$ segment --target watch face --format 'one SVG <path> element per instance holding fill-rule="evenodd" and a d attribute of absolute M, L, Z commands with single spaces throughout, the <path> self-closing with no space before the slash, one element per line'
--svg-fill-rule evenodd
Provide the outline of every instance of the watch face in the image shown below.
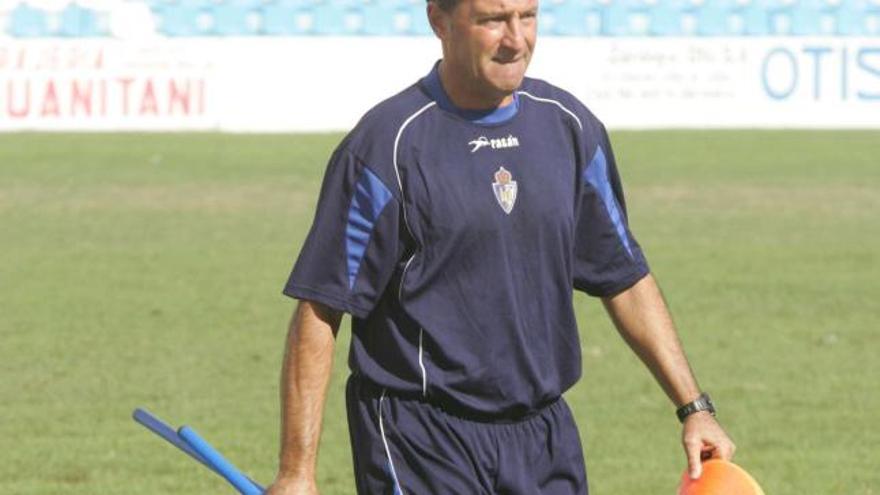
<path fill-rule="evenodd" d="M 700 398 L 702 398 L 704 403 L 704 408 L 702 409 L 710 411 L 714 416 L 715 412 L 715 409 L 714 404 L 711 398 L 706 394 L 705 394 Z"/>

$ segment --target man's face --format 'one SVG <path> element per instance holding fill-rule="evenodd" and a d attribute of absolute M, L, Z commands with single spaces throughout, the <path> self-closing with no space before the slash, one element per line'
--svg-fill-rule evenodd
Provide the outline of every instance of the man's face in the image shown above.
<path fill-rule="evenodd" d="M 530 61 L 536 40 L 538 0 L 461 0 L 450 13 L 443 11 L 433 4 L 429 5 L 429 13 L 436 32 L 443 42 L 445 69 L 469 96 L 477 99 L 489 101 L 505 98 L 518 88 L 522 81 Z"/>

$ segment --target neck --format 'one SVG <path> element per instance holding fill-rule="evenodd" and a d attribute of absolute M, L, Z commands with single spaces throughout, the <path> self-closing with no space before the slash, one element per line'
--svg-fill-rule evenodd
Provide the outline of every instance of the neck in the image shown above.
<path fill-rule="evenodd" d="M 468 83 L 468 79 L 461 74 L 457 74 L 443 59 L 440 63 L 439 68 L 439 77 L 444 90 L 452 103 L 458 108 L 464 110 L 484 110 L 498 108 L 506 106 L 513 102 L 513 94 L 484 94 L 475 89 Z"/>

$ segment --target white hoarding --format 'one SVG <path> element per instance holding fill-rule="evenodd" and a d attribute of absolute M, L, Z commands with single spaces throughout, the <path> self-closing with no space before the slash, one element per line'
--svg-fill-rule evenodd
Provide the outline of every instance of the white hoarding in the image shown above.
<path fill-rule="evenodd" d="M 370 106 L 406 87 L 425 74 L 440 56 L 439 43 L 431 38 L 312 38 L 160 39 L 138 42 L 83 40 L 0 41 L 0 130 L 212 130 L 256 132 L 344 130 L 350 128 Z M 529 75 L 550 81 L 576 94 L 612 128 L 715 127 L 880 128 L 880 40 L 867 38 L 545 38 L 540 39 Z"/>
<path fill-rule="evenodd" d="M 824 39 L 802 38 L 660 38 L 656 39 L 541 40 L 540 55 L 535 58 L 532 74 L 541 74 L 576 94 L 612 127 L 790 127 L 799 128 L 880 127 L 880 39 L 830 38 Z"/>

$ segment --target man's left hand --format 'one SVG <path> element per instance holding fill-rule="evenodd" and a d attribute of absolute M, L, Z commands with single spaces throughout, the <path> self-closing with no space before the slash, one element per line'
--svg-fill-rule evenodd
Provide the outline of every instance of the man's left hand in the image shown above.
<path fill-rule="evenodd" d="M 702 473 L 702 461 L 711 458 L 719 458 L 725 460 L 732 460 L 736 447 L 717 421 L 709 412 L 699 412 L 690 415 L 685 420 L 682 435 L 682 440 L 688 461 L 688 469 L 691 479 L 698 479 Z"/>

